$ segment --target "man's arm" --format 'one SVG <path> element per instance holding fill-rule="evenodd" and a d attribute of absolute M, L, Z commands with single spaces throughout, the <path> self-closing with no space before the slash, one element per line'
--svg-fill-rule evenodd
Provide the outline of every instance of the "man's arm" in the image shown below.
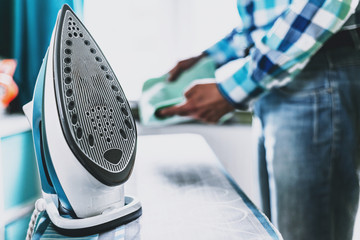
<path fill-rule="evenodd" d="M 227 63 L 232 60 L 246 57 L 249 53 L 250 46 L 252 48 L 253 43 L 249 35 L 251 31 L 249 29 L 242 27 L 241 29 L 240 27 L 234 29 L 224 38 L 203 52 L 212 57 L 215 61 L 218 67 L 223 65 Z"/>
<path fill-rule="evenodd" d="M 231 77 L 222 82 L 218 83 L 218 87 L 223 96 L 234 106 L 241 109 L 246 107 L 248 101 L 258 96 L 263 92 L 276 86 L 282 86 L 289 82 L 298 73 L 303 69 L 313 54 L 321 48 L 322 44 L 336 32 L 338 31 L 352 13 L 357 5 L 358 0 L 300 0 L 293 2 L 285 12 L 276 20 L 274 24 L 263 38 L 256 42 L 253 48 L 250 52 L 250 56 L 245 62 L 242 68 Z"/>
<path fill-rule="evenodd" d="M 199 60 L 206 56 L 212 57 L 216 63 L 217 67 L 219 67 L 234 59 L 242 58 L 248 55 L 250 47 L 253 45 L 249 34 L 251 31 L 243 25 L 244 26 L 233 29 L 226 37 L 215 44 L 208 49 L 204 51 L 199 55 L 188 59 L 183 60 L 177 63 L 175 67 L 169 71 L 169 81 L 175 81 L 180 74 L 184 71 L 190 68 L 196 64 Z"/>

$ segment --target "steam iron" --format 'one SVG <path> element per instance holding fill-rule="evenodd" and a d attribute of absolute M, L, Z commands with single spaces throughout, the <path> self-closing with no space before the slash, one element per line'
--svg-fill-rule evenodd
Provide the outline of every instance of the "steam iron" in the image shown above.
<path fill-rule="evenodd" d="M 99 47 L 85 27 L 68 5 L 64 5 L 58 15 L 52 38 L 37 79 L 32 102 L 25 105 L 23 109 L 29 120 L 32 128 L 34 144 L 42 188 L 46 211 L 55 227 L 63 234 L 78 236 L 102 232 L 137 219 L 142 213 L 141 204 L 136 198 L 124 195 L 124 184 L 128 179 L 133 169 L 136 151 L 137 139 L 136 126 L 129 105 L 119 82 Z"/>

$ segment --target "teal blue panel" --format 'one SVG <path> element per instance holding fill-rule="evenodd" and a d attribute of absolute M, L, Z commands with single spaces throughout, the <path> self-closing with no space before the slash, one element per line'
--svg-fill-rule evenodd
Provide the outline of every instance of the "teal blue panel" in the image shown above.
<path fill-rule="evenodd" d="M 34 153 L 31 130 L 25 132 L 2 138 L 1 139 L 1 161 L 3 173 L 1 175 L 4 185 L 4 193 L 0 195 L 4 198 L 4 204 L 5 210 L 22 204 L 39 197 L 41 192 L 38 177 L 37 167 Z"/>
<path fill-rule="evenodd" d="M 31 214 L 29 214 L 29 215 L 25 217 L 13 222 L 5 227 L 5 240 L 21 240 L 25 239 L 29 222 L 31 217 Z"/>
<path fill-rule="evenodd" d="M 5 56 L 9 58 L 17 59 L 18 65 L 14 78 L 19 87 L 19 96 L 10 104 L 10 110 L 15 111 L 21 111 L 21 106 L 30 101 L 32 96 L 36 78 L 50 41 L 51 35 L 56 21 L 57 15 L 63 4 L 68 4 L 82 19 L 82 10 L 83 0 L 0 0 L 0 28 L 1 32 L 0 45 L 0 56 Z"/>

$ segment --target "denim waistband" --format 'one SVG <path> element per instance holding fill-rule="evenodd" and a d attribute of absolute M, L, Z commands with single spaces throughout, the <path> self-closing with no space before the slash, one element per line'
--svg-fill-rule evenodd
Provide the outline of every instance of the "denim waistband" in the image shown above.
<path fill-rule="evenodd" d="M 360 67 L 360 50 L 353 47 L 346 46 L 335 49 L 330 49 L 322 50 L 316 53 L 311 59 L 307 65 L 294 79 L 283 88 L 292 91 L 292 90 L 297 91 L 301 89 L 304 90 L 311 90 L 329 88 L 330 86 L 328 74 L 329 74 L 329 71 L 342 69 L 346 71 L 346 68 L 355 67 Z M 335 81 L 350 81 L 347 79 L 342 79 L 340 78 Z"/>
<path fill-rule="evenodd" d="M 360 28 L 354 28 L 356 29 L 347 30 L 343 30 L 338 32 L 328 39 L 324 44 L 321 49 L 323 50 L 327 50 L 336 49 L 340 47 L 347 47 L 360 48 L 359 41 L 360 32 Z"/>
<path fill-rule="evenodd" d="M 313 56 L 307 65 L 304 69 L 304 71 L 314 70 L 321 69 L 332 69 L 345 66 L 360 65 L 360 48 L 352 46 L 340 46 L 339 48 L 333 49 L 320 50 Z M 360 47 L 360 41 L 359 44 Z"/>

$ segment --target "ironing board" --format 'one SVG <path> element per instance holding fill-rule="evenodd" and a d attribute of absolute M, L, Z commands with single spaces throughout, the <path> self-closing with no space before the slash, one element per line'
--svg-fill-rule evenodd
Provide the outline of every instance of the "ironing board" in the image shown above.
<path fill-rule="evenodd" d="M 282 240 L 281 236 L 268 220 L 252 203 L 227 173 L 218 161 L 210 148 L 201 136 L 193 134 L 175 134 L 173 135 L 140 136 L 138 142 L 138 153 L 134 171 L 125 189 L 127 193 L 136 195 L 140 198 L 143 208 L 143 214 L 141 218 L 131 223 L 108 232 L 87 237 L 72 239 L 123 239 L 162 240 L 193 239 L 200 240 L 204 239 L 251 240 Z M 34 239 L 68 239 L 70 238 L 57 234 L 45 213 L 38 223 Z"/>

